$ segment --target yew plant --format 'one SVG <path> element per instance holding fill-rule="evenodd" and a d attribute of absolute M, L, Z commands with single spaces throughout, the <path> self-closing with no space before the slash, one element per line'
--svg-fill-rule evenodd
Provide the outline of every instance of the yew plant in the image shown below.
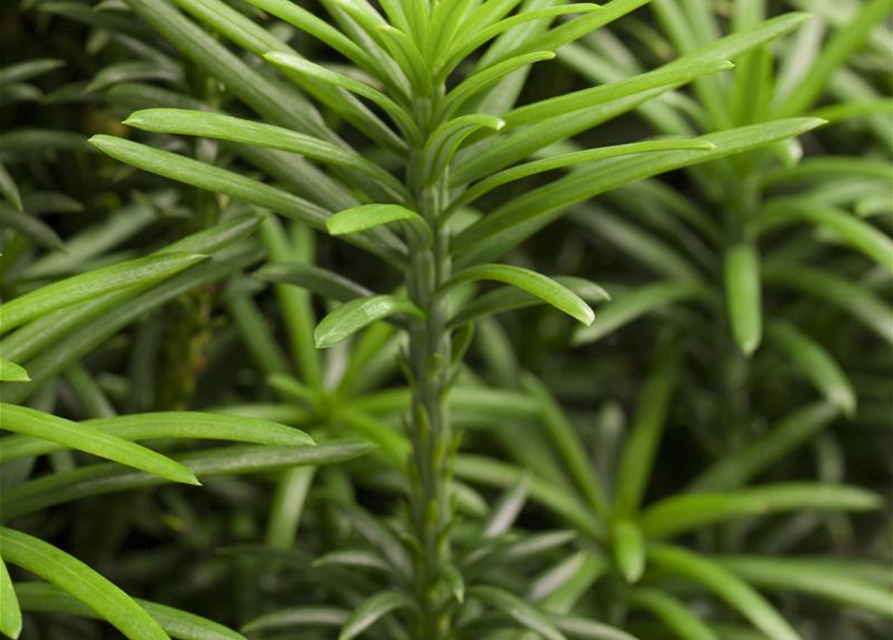
<path fill-rule="evenodd" d="M 46 582 L 24 580 L 0 566 L 0 631 L 15 639 L 23 628 L 21 610 L 104 618 L 131 640 L 238 639 L 242 634 L 190 613 L 131 597 L 72 555 L 26 531 L 59 506 L 81 499 L 208 478 L 213 498 L 163 492 L 185 523 L 201 520 L 193 507 L 221 496 L 239 517 L 213 512 L 214 528 L 187 530 L 175 556 L 218 542 L 220 555 L 193 563 L 228 593 L 227 576 L 237 575 L 241 595 L 218 607 L 250 636 L 404 640 L 634 638 L 641 610 L 661 620 L 638 635 L 709 640 L 726 634 L 692 614 L 671 580 L 681 577 L 705 586 L 771 640 L 796 640 L 799 632 L 749 585 L 772 570 L 747 558 L 709 559 L 664 539 L 730 520 L 809 507 L 854 512 L 878 510 L 880 498 L 861 488 L 801 483 L 749 489 L 739 486 L 783 456 L 756 443 L 707 467 L 706 478 L 749 460 L 752 469 L 733 486 L 705 482 L 713 492 L 673 495 L 643 507 L 684 357 L 679 330 L 660 340 L 617 471 L 599 467 L 547 384 L 508 372 L 496 388 L 475 371 L 476 357 L 514 367 L 497 315 L 540 305 L 563 313 L 575 346 L 591 343 L 626 323 L 672 302 L 699 301 L 736 362 L 751 357 L 761 341 L 759 233 L 801 219 L 825 227 L 881 265 L 890 263 L 890 240 L 870 223 L 807 206 L 822 195 L 792 201 L 763 187 L 796 181 L 797 140 L 840 118 L 878 115 L 885 104 L 812 110 L 824 87 L 887 16 L 882 2 L 870 2 L 820 56 L 806 35 L 787 54 L 812 50 L 817 71 L 776 84 L 770 71 L 773 48 L 809 20 L 802 12 L 766 12 L 762 2 L 736 1 L 729 30 L 705 23 L 706 0 L 612 0 L 602 5 L 536 0 L 322 0 L 311 6 L 287 0 L 125 0 L 98 4 L 35 2 L 29 9 L 63 23 L 86 25 L 91 53 L 105 49 L 110 62 L 54 100 L 81 99 L 123 119 L 104 123 L 88 142 L 73 132 L 33 128 L 0 135 L 0 218 L 10 226 L 0 261 L 3 404 L 0 410 L 3 480 L 0 557 Z M 523 248 L 568 223 L 599 225 L 593 198 L 610 192 L 633 195 L 615 208 L 673 207 L 716 242 L 718 284 L 632 225 L 607 237 L 672 279 L 617 298 L 597 274 L 563 275 L 557 259 L 544 274 L 525 261 Z M 37 215 L 46 173 L 22 159 L 34 145 L 77 155 L 133 188 L 115 214 L 64 239 Z M 829 356 L 791 326 L 795 319 L 773 323 L 772 333 L 835 408 L 851 412 L 855 405 Z M 32 81 L 60 66 L 44 58 L 0 69 L 0 95 L 13 104 L 38 99 Z M 835 600 L 883 615 L 888 590 L 868 568 L 865 580 L 817 590 Z M 615 24 L 630 25 L 674 51 L 654 65 L 635 61 L 639 52 L 610 41 Z M 691 197 L 730 207 L 718 222 L 653 177 L 680 169 L 692 179 Z M 494 433 L 517 465 L 462 450 L 464 426 Z M 528 496 L 568 529 L 542 532 L 523 530 Z M 563 64 L 585 79 L 566 91 L 541 91 L 536 74 L 565 73 Z M 265 544 L 234 545 L 219 529 L 240 523 L 253 544 L 254 521 L 265 520 Z M 179 221 L 170 242 L 139 237 L 166 218 Z M 212 478 L 252 473 L 273 482 L 272 498 L 247 481 Z M 384 490 L 391 513 L 378 513 L 357 494 Z M 654 137 L 623 129 L 633 113 L 643 115 Z M 107 360 L 125 363 L 126 376 L 97 376 Z M 726 398 L 720 389 L 710 424 L 722 422 Z M 479 489 L 487 486 L 505 489 L 491 507 Z M 259 589 L 274 594 L 278 609 L 257 601 Z M 640 22 L 646 4 L 654 4 L 657 20 Z M 115 337 L 125 337 L 132 353 L 115 351 Z M 195 440 L 243 442 L 195 448 Z M 248 386 L 225 370 L 247 371 Z M 730 626 L 729 638 L 752 633 Z"/>

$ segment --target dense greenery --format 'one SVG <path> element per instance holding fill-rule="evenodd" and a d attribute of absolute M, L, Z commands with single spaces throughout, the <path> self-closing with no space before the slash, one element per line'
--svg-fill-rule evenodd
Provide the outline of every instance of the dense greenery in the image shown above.
<path fill-rule="evenodd" d="M 893 616 L 890 509 L 893 396 L 893 39 L 890 0 L 611 0 L 602 5 L 520 0 L 29 0 L 0 8 L 0 400 L 0 634 L 28 640 L 127 638 L 134 640 L 336 639 L 421 640 L 864 640 L 889 638 Z"/>

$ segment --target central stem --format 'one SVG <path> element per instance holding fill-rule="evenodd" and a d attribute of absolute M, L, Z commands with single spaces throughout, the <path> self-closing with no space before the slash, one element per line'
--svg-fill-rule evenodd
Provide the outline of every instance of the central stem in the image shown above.
<path fill-rule="evenodd" d="M 410 150 L 408 179 L 419 213 L 432 229 L 431 237 L 410 233 L 410 268 L 406 279 L 411 300 L 427 313 L 425 319 L 413 321 L 410 331 L 409 350 L 412 396 L 411 434 L 413 443 L 413 456 L 410 464 L 412 529 L 418 544 L 419 561 L 416 565 L 414 580 L 415 596 L 421 614 L 414 640 L 440 640 L 447 637 L 450 625 L 447 607 L 448 590 L 443 587 L 442 569 L 449 560 L 450 552 L 446 531 L 452 518 L 448 486 L 452 462 L 453 437 L 446 404 L 446 397 L 452 374 L 450 335 L 447 329 L 448 303 L 437 291 L 451 276 L 448 236 L 441 219 L 446 195 L 445 177 L 430 184 L 425 184 L 423 144 Z"/>

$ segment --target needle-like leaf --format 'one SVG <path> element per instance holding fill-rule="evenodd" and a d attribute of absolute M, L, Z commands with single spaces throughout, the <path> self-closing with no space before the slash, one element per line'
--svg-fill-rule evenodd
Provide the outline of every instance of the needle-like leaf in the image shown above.
<path fill-rule="evenodd" d="M 90 420 L 79 423 L 81 429 L 98 431 L 129 441 L 137 441 L 170 438 L 223 440 L 258 444 L 292 446 L 313 446 L 314 442 L 310 436 L 299 429 L 264 420 L 200 412 L 172 412 L 137 414 Z M 64 445 L 26 436 L 12 436 L 0 439 L 0 463 L 28 456 L 44 455 L 62 449 Z"/>
<path fill-rule="evenodd" d="M 328 218 L 326 222 L 326 228 L 331 235 L 336 236 L 351 234 L 399 221 L 413 221 L 426 227 L 426 224 L 416 212 L 398 205 L 378 204 L 369 204 L 341 211 Z"/>
<path fill-rule="evenodd" d="M 374 322 L 398 314 L 404 314 L 424 319 L 424 312 L 406 298 L 387 295 L 376 295 L 369 297 L 355 299 L 345 303 L 327 315 L 319 324 L 314 332 L 315 341 L 317 348 L 328 348 L 340 342 Z"/>
<path fill-rule="evenodd" d="M 207 259 L 204 255 L 168 253 L 125 262 L 64 279 L 13 299 L 0 305 L 0 332 L 5 332 L 57 309 L 104 295 L 137 284 L 157 283 Z"/>
<path fill-rule="evenodd" d="M 682 575 L 701 584 L 725 601 L 731 607 L 738 611 L 760 630 L 773 640 L 802 640 L 800 636 L 780 614 L 761 596 L 749 586 L 715 562 L 681 548 L 667 545 L 649 547 L 648 558 L 662 568 Z"/>
<path fill-rule="evenodd" d="M 573 292 L 556 281 L 536 272 L 516 266 L 504 264 L 482 264 L 462 270 L 443 285 L 441 291 L 444 292 L 461 283 L 485 280 L 502 282 L 523 290 L 564 312 L 588 327 L 594 319 L 594 313 L 587 303 Z"/>
<path fill-rule="evenodd" d="M 170 607 L 140 599 L 133 599 L 143 609 L 175 640 L 247 640 L 244 636 L 209 619 Z M 19 594 L 23 610 L 33 612 L 59 613 L 89 618 L 97 618 L 97 614 L 93 609 L 54 585 L 32 581 L 19 585 Z"/>
<path fill-rule="evenodd" d="M 877 509 L 881 504 L 879 496 L 860 488 L 828 484 L 808 483 L 789 483 L 758 486 L 733 492 L 680 494 L 657 502 L 642 513 L 640 523 L 647 536 L 668 537 L 702 526 L 739 517 L 766 515 L 779 512 L 807 509 L 862 511 Z"/>
<path fill-rule="evenodd" d="M 629 520 L 621 520 L 614 524 L 612 533 L 614 557 L 621 574 L 627 582 L 631 584 L 637 582 L 645 571 L 645 543 L 642 531 L 637 524 Z"/>
<path fill-rule="evenodd" d="M 383 617 L 395 610 L 411 607 L 413 602 L 406 596 L 398 592 L 388 591 L 375 594 L 358 606 L 345 622 L 338 636 L 338 640 L 352 640 L 357 637 Z"/>
<path fill-rule="evenodd" d="M 372 291 L 334 272 L 313 265 L 293 262 L 285 263 L 272 262 L 266 265 L 253 274 L 256 278 L 266 281 L 290 284 L 307 289 L 313 293 L 328 299 L 344 302 L 355 298 L 373 296 Z"/>
<path fill-rule="evenodd" d="M 563 633 L 542 613 L 522 599 L 500 588 L 486 585 L 476 585 L 468 588 L 468 596 L 480 599 L 510 617 L 521 626 L 534 632 L 549 640 L 567 640 Z"/>
<path fill-rule="evenodd" d="M 165 456 L 89 425 L 76 423 L 45 413 L 30 408 L 0 403 L 0 428 L 30 437 L 46 440 L 67 447 L 79 450 L 154 474 L 171 481 L 195 485 L 200 484 L 195 476 L 189 469 Z"/>
<path fill-rule="evenodd" d="M 0 632 L 12 640 L 16 640 L 21 632 L 22 628 L 22 617 L 19 600 L 17 594 L 2 556 L 0 556 Z"/>
<path fill-rule="evenodd" d="M 149 614 L 121 590 L 85 564 L 44 541 L 24 533 L 0 526 L 0 542 L 6 560 L 50 582 L 82 602 L 118 629 L 128 640 L 170 640 L 168 635 Z"/>
<path fill-rule="evenodd" d="M 195 475 L 204 478 L 222 476 L 277 471 L 302 466 L 311 466 L 341 463 L 369 453 L 375 446 L 363 441 L 346 440 L 321 443 L 314 447 L 244 445 L 215 448 L 173 456 L 177 462 L 191 469 Z M 167 481 L 161 477 L 127 469 L 118 464 L 86 465 L 69 471 L 57 473 L 26 482 L 4 492 L 2 519 L 8 520 L 58 504 L 108 493 L 162 485 Z"/>
<path fill-rule="evenodd" d="M 26 369 L 11 361 L 0 358 L 0 381 L 5 382 L 27 382 L 31 380 Z"/>
<path fill-rule="evenodd" d="M 665 591 L 652 588 L 639 588 L 632 593 L 630 600 L 633 607 L 648 610 L 664 622 L 682 640 L 719 640 L 719 636 L 704 622 L 682 602 Z"/>
<path fill-rule="evenodd" d="M 727 310 L 733 336 L 745 355 L 750 356 L 760 344 L 762 337 L 762 318 L 760 264 L 760 259 L 755 246 L 749 243 L 740 243 L 726 249 L 724 261 L 724 278 Z"/>
<path fill-rule="evenodd" d="M 825 397 L 828 402 L 840 408 L 845 415 L 852 417 L 856 409 L 856 395 L 852 384 L 840 366 L 821 344 L 804 333 L 793 324 L 780 320 L 774 320 L 769 327 L 769 336 L 782 351 L 786 352 L 793 363 L 815 386 Z"/>

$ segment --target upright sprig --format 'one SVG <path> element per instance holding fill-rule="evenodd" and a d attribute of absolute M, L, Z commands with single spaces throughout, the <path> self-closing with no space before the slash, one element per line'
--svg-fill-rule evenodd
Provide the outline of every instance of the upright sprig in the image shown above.
<path fill-rule="evenodd" d="M 602 8 L 588 3 L 548 7 L 537 1 L 391 0 L 380 2 L 381 12 L 365 0 L 322 0 L 331 22 L 287 0 L 248 0 L 252 4 L 317 39 L 350 64 L 350 72 L 308 60 L 279 38 L 219 0 L 175 0 L 175 4 L 211 30 L 272 66 L 295 84 L 290 88 L 249 66 L 164 0 L 125 0 L 131 9 L 267 122 L 230 117 L 198 103 L 195 109 L 152 109 L 135 112 L 125 123 L 148 131 L 206 137 L 244 145 L 253 152 L 285 151 L 311 161 L 296 163 L 284 156 L 241 155 L 280 184 L 268 184 L 229 169 L 109 136 L 95 136 L 90 142 L 111 156 L 154 173 L 240 199 L 345 239 L 401 271 L 404 286 L 391 293 L 377 293 L 323 269 L 302 270 L 299 281 L 311 291 L 333 291 L 333 282 L 342 303 L 315 328 L 316 347 L 328 348 L 379 320 L 405 328 L 409 339 L 403 367 L 410 387 L 409 525 L 400 551 L 378 549 L 395 576 L 390 589 L 371 596 L 344 625 L 341 638 L 350 639 L 381 618 L 399 612 L 415 640 L 473 636 L 475 628 L 452 629 L 466 590 L 471 598 L 548 637 L 561 638 L 561 633 L 517 598 L 490 585 L 467 588 L 451 559 L 450 530 L 453 521 L 452 465 L 457 444 L 446 403 L 477 319 L 543 300 L 588 326 L 595 316 L 585 300 L 604 300 L 604 290 L 580 279 L 555 280 L 518 266 L 493 262 L 581 201 L 635 180 L 772 143 L 806 131 L 821 121 L 808 118 L 783 120 L 695 138 L 652 140 L 563 154 L 552 153 L 552 147 L 691 80 L 729 69 L 728 56 L 758 46 L 772 36 L 759 32 L 747 39 L 694 51 L 654 72 L 517 107 L 515 102 L 531 65 L 552 59 L 559 48 L 647 3 L 643 0 L 614 0 Z M 559 169 L 569 173 L 549 184 L 531 187 L 484 217 L 473 205 L 503 185 Z M 327 124 L 307 96 L 378 146 L 385 160 L 380 166 L 361 155 Z M 503 284 L 504 288 L 480 295 L 468 290 L 482 280 Z M 471 302 L 454 314 L 449 301 L 460 294 Z M 551 26 L 562 13 L 580 15 Z"/>

